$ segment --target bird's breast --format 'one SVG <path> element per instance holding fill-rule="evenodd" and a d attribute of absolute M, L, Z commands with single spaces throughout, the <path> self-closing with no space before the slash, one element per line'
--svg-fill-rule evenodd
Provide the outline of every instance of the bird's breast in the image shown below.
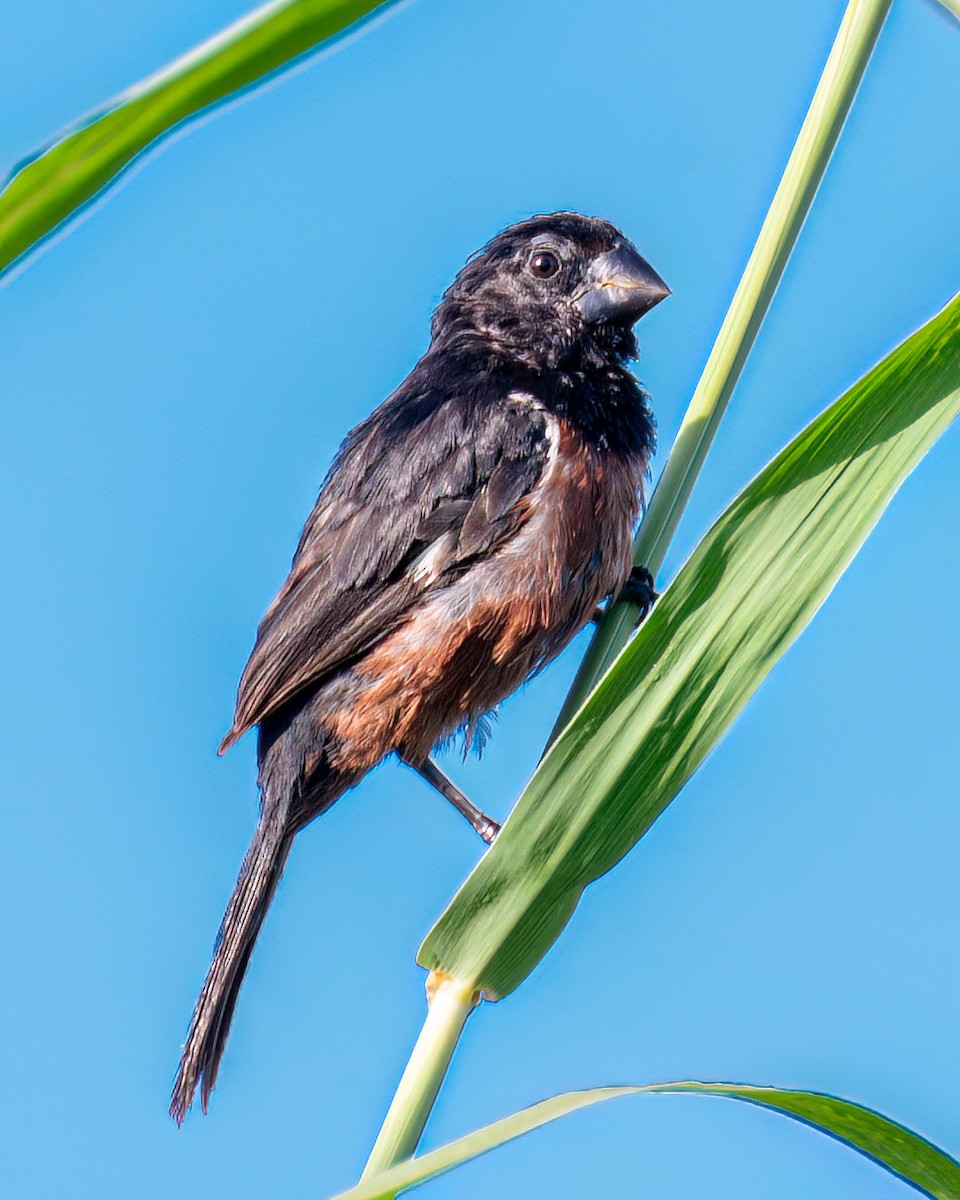
<path fill-rule="evenodd" d="M 630 571 L 632 530 L 638 513 L 643 464 L 602 450 L 587 441 L 570 421 L 548 412 L 549 455 L 542 477 L 525 502 L 529 505 L 528 521 L 503 553 L 503 565 L 516 595 L 529 595 L 531 602 L 538 604 L 544 630 L 574 622 L 577 628 L 590 617 L 596 605 L 610 592 L 619 590 Z"/>
<path fill-rule="evenodd" d="M 621 587 L 630 572 L 632 531 L 639 507 L 639 486 L 644 465 L 607 454 L 590 445 L 571 423 L 553 414 L 546 414 L 550 444 L 547 463 L 538 483 L 520 503 L 527 507 L 520 530 L 505 545 L 474 563 L 455 583 L 437 589 L 355 669 L 359 686 L 356 706 L 338 713 L 334 723 L 345 765 L 365 769 L 389 750 L 400 748 L 411 759 L 423 758 L 438 739 L 489 711 L 557 654 L 588 621 L 601 600 Z"/>

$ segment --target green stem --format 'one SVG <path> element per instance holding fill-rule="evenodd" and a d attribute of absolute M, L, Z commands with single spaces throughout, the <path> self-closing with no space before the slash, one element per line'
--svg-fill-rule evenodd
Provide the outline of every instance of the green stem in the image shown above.
<path fill-rule="evenodd" d="M 850 0 L 818 87 L 755 246 L 703 372 L 635 542 L 635 560 L 657 573 L 733 390 L 797 238 L 850 107 L 892 0 Z M 463 1027 L 478 998 L 467 986 L 445 978 L 433 990 L 428 1015 L 362 1177 L 368 1179 L 414 1154 Z M 553 738 L 567 723 L 627 641 L 635 624 L 636 608 L 622 601 L 603 619 L 561 713 Z"/>
<path fill-rule="evenodd" d="M 892 0 L 850 0 L 808 111 L 756 243 L 697 386 L 635 541 L 635 561 L 657 574 L 729 400 L 788 261 L 847 116 Z M 574 715 L 627 642 L 636 622 L 637 608 L 629 602 L 616 603 L 600 623 L 551 735 L 551 743 Z"/>
<path fill-rule="evenodd" d="M 480 998 L 472 988 L 449 978 L 438 978 L 431 974 L 427 987 L 429 1003 L 427 1016 L 361 1178 L 365 1180 L 412 1156 L 417 1146 L 467 1019 Z"/>

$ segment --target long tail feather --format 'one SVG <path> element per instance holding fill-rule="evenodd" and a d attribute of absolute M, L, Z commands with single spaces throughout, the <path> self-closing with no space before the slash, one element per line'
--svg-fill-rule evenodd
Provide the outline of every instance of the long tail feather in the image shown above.
<path fill-rule="evenodd" d="M 287 822 L 286 805 L 278 805 L 272 813 L 265 812 L 247 853 L 221 926 L 212 962 L 193 1014 L 171 1097 L 170 1112 L 179 1125 L 191 1106 L 199 1085 L 204 1113 L 216 1079 L 238 994 L 257 937 L 278 884 L 293 841 Z"/>

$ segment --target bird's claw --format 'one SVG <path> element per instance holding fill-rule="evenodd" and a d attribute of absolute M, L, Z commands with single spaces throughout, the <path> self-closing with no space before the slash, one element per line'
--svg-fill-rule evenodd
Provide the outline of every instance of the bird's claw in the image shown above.
<path fill-rule="evenodd" d="M 653 576 L 646 566 L 634 566 L 618 598 L 635 604 L 639 610 L 637 621 L 638 625 L 644 620 L 658 597 Z"/>
<path fill-rule="evenodd" d="M 639 610 L 635 624 L 638 627 L 646 617 L 659 595 L 651 572 L 644 566 L 633 566 L 631 573 L 617 597 L 616 601 L 622 600 L 634 604 Z M 598 606 L 591 617 L 592 623 L 598 623 L 608 610 Z"/>
<path fill-rule="evenodd" d="M 500 824 L 490 817 L 484 816 L 482 820 L 478 820 L 473 826 L 478 834 L 488 845 L 492 845 L 501 828 Z"/>

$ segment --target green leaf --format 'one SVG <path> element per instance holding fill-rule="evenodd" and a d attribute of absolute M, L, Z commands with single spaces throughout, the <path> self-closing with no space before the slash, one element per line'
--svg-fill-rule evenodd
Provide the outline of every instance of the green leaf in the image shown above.
<path fill-rule="evenodd" d="M 708 533 L 647 620 L 543 760 L 490 851 L 480 861 L 422 945 L 419 962 L 496 1000 L 514 989 L 538 963 L 571 915 L 584 888 L 620 860 L 671 802 L 825 598 L 908 473 L 960 410 L 960 300 L 959 296 L 804 430 L 741 494 Z"/>
<path fill-rule="evenodd" d="M 142 151 L 185 120 L 253 84 L 340 33 L 389 0 L 276 0 L 253 12 L 119 97 L 117 101 L 66 133 L 21 166 L 10 177 L 0 195 L 0 273 L 116 179 Z"/>
<path fill-rule="evenodd" d="M 723 416 L 802 229 L 889 10 L 892 0 L 848 0 L 845 12 L 810 105 L 748 261 L 697 384 L 635 540 L 634 562 L 657 574 L 720 425 Z M 560 734 L 631 637 L 639 609 L 628 601 L 619 601 L 611 605 L 597 626 L 549 741 Z"/>
<path fill-rule="evenodd" d="M 600 1088 L 560 1095 L 515 1113 L 422 1156 L 408 1160 L 338 1196 L 334 1200 L 387 1200 L 400 1191 L 417 1185 L 566 1114 L 606 1100 L 630 1095 L 677 1092 L 715 1095 L 744 1101 L 775 1111 L 809 1125 L 854 1148 L 922 1192 L 939 1200 L 960 1200 L 960 1165 L 943 1151 L 910 1130 L 865 1107 L 819 1093 L 743 1085 L 686 1081 L 634 1087 Z"/>

